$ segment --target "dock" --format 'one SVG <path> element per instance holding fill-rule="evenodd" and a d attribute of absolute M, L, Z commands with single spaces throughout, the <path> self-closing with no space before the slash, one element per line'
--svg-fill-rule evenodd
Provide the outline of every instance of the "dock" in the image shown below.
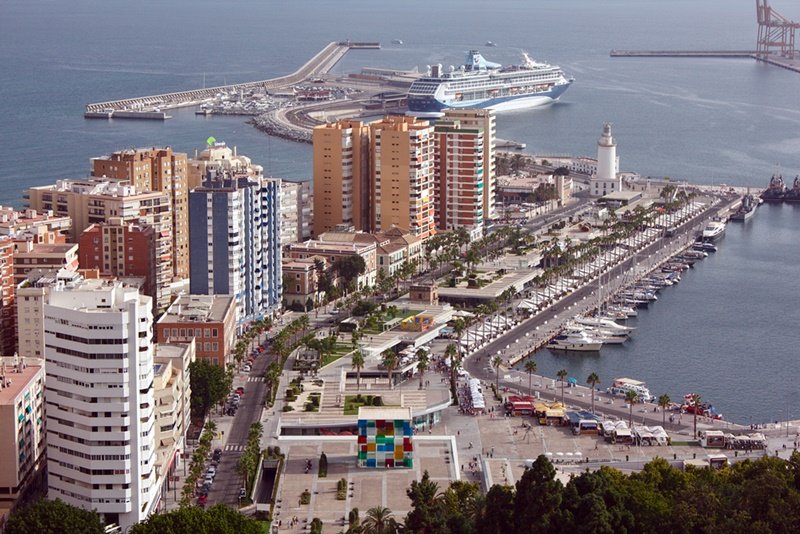
<path fill-rule="evenodd" d="M 347 41 L 333 41 L 327 45 L 296 71 L 288 75 L 263 80 L 198 89 L 86 104 L 84 118 L 127 118 L 163 120 L 170 118 L 162 110 L 200 104 L 212 100 L 218 93 L 229 92 L 248 91 L 253 89 L 270 90 L 282 89 L 326 74 L 352 49 L 380 49 L 380 42 Z"/>
<path fill-rule="evenodd" d="M 756 50 L 611 50 L 610 57 L 664 57 L 687 58 L 699 57 L 708 58 L 754 58 L 756 54 Z"/>

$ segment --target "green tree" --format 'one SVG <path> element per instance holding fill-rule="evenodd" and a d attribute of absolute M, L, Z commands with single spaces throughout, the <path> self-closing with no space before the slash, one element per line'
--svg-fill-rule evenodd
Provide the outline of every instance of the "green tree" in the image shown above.
<path fill-rule="evenodd" d="M 514 509 L 515 495 L 514 488 L 507 486 L 497 484 L 492 486 L 486 496 L 484 508 L 476 523 L 477 531 L 482 534 L 504 534 L 515 532 L 514 524 Z"/>
<path fill-rule="evenodd" d="M 407 514 L 405 527 L 408 532 L 431 533 L 443 531 L 445 519 L 440 510 L 439 488 L 438 484 L 430 480 L 429 474 L 426 469 L 420 481 L 412 481 L 411 485 L 406 492 L 412 504 L 412 510 Z"/>
<path fill-rule="evenodd" d="M 591 388 L 591 407 L 592 413 L 595 413 L 595 409 L 594 405 L 595 401 L 595 392 L 596 386 L 600 383 L 600 379 L 596 372 L 592 372 L 587 378 L 587 384 L 589 384 Z"/>
<path fill-rule="evenodd" d="M 360 255 L 354 254 L 353 255 L 343 256 L 336 259 L 333 264 L 333 268 L 344 281 L 345 287 L 349 287 L 356 281 L 357 277 L 363 274 L 366 270 L 366 264 L 363 258 Z"/>
<path fill-rule="evenodd" d="M 529 395 L 533 396 L 532 387 L 532 374 L 536 372 L 537 368 L 536 362 L 532 359 L 528 359 L 525 363 L 524 367 L 525 371 L 529 373 Z"/>
<path fill-rule="evenodd" d="M 397 368 L 398 362 L 397 356 L 390 348 L 382 352 L 382 364 L 387 372 L 390 385 L 390 389 L 394 389 L 393 376 L 393 371 Z"/>
<path fill-rule="evenodd" d="M 658 404 L 662 409 L 662 426 L 665 425 L 666 417 L 666 409 L 670 406 L 671 402 L 670 396 L 666 394 L 662 394 L 658 399 Z"/>
<path fill-rule="evenodd" d="M 74 532 L 84 534 L 103 534 L 105 529 L 98 513 L 81 508 L 72 506 L 58 499 L 54 500 L 41 499 L 27 505 L 11 514 L 6 524 L 4 532 L 8 534 L 57 534 Z"/>
<path fill-rule="evenodd" d="M 312 520 L 310 524 L 310 534 L 322 534 L 323 530 L 323 524 L 320 519 L 315 517 Z"/>
<path fill-rule="evenodd" d="M 212 406 L 224 401 L 232 386 L 232 376 L 220 366 L 215 365 L 204 359 L 198 359 L 189 365 L 191 380 L 191 396 L 190 401 L 192 412 L 199 417 L 204 417 Z"/>
<path fill-rule="evenodd" d="M 377 506 L 369 509 L 362 523 L 362 530 L 363 534 L 398 534 L 402 531 L 402 527 L 394 518 L 390 509 L 381 506 Z"/>
<path fill-rule="evenodd" d="M 152 515 L 145 521 L 135 525 L 129 530 L 129 534 L 171 534 L 186 533 L 201 534 L 224 533 L 260 534 L 262 530 L 259 522 L 242 514 L 235 510 L 223 504 L 217 504 L 205 510 L 201 508 L 188 506 L 181 507 L 174 511 Z M 63 530 L 59 532 L 84 532 L 82 531 Z"/>
<path fill-rule="evenodd" d="M 557 372 L 558 379 L 561 383 L 561 401 L 562 405 L 565 405 L 565 390 L 566 378 L 568 375 L 568 370 L 562 369 Z"/>
<path fill-rule="evenodd" d="M 458 350 L 455 344 L 449 343 L 445 349 L 445 355 L 448 362 L 449 360 L 450 370 L 450 385 L 451 395 L 454 404 L 457 404 L 458 395 L 457 397 L 456 382 L 457 370 L 460 363 L 457 358 Z"/>
<path fill-rule="evenodd" d="M 563 486 L 555 477 L 555 469 L 545 456 L 540 455 L 516 484 L 516 493 L 513 514 L 513 518 L 516 532 L 524 532 L 534 534 L 553 532 L 560 515 L 560 507 L 563 495 Z"/>
<path fill-rule="evenodd" d="M 693 408 L 693 435 L 696 440 L 698 436 L 697 427 L 697 417 L 701 400 L 701 396 L 698 394 L 692 394 L 690 399 L 690 403 Z"/>

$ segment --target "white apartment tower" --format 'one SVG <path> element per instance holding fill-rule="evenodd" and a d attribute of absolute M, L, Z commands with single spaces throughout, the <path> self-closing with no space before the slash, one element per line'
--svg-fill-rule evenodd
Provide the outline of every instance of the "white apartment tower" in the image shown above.
<path fill-rule="evenodd" d="M 46 403 L 48 470 L 48 499 L 58 498 L 72 505 L 99 511 L 107 523 L 116 523 L 125 531 L 148 516 L 155 508 L 160 494 L 156 472 L 156 456 L 154 404 L 154 365 L 153 322 L 151 298 L 122 283 L 92 279 L 52 288 L 46 298 L 44 309 L 46 369 Z"/>
<path fill-rule="evenodd" d="M 618 160 L 616 154 L 616 144 L 611 132 L 611 125 L 608 123 L 604 123 L 603 133 L 598 142 L 597 157 L 597 173 L 591 178 L 590 185 L 590 194 L 593 196 L 603 196 L 621 190 L 622 183 L 618 171 Z"/>

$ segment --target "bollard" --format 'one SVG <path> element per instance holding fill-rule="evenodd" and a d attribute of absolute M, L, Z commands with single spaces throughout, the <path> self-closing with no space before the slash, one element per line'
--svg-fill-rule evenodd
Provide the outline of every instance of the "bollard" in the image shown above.
<path fill-rule="evenodd" d="M 627 455 L 624 457 L 626 458 L 626 462 L 630 461 L 629 460 L 629 456 Z"/>
<path fill-rule="evenodd" d="M 693 459 L 696 459 L 696 453 L 693 453 Z"/>
<path fill-rule="evenodd" d="M 673 459 L 676 460 L 677 458 L 677 454 L 673 454 Z"/>

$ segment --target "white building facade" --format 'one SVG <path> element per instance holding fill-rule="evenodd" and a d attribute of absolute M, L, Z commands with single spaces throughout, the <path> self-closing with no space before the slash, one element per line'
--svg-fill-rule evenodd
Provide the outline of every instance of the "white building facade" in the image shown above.
<path fill-rule="evenodd" d="M 107 523 L 117 523 L 125 532 L 134 524 L 147 518 L 157 505 L 161 480 L 157 478 L 154 403 L 154 353 L 152 303 L 150 297 L 140 295 L 136 289 L 117 282 L 94 279 L 53 288 L 47 296 L 44 308 L 46 371 L 46 401 L 48 469 L 48 499 L 58 498 L 74 506 L 97 510 Z"/>

